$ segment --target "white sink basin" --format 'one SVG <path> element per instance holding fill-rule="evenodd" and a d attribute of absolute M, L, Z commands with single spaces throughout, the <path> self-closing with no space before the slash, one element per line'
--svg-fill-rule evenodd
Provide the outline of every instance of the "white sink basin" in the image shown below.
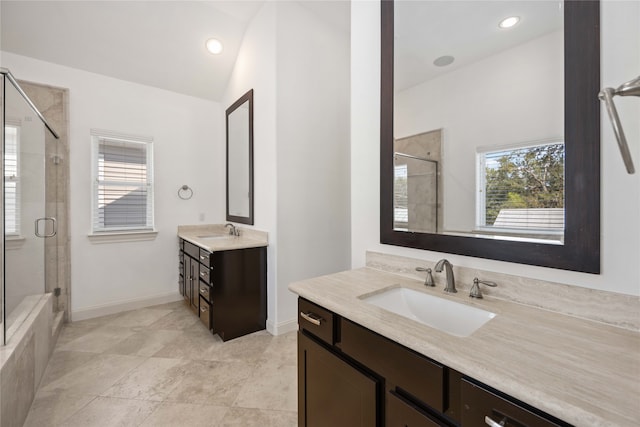
<path fill-rule="evenodd" d="M 406 288 L 399 287 L 366 297 L 362 298 L 365 302 L 379 307 L 402 316 L 458 337 L 467 337 L 497 315 L 494 313 L 441 298 Z"/>

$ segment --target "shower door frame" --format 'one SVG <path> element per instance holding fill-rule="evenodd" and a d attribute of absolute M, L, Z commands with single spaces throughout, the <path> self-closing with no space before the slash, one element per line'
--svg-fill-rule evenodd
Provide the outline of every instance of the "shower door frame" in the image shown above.
<path fill-rule="evenodd" d="M 0 234 L 2 255 L 0 259 L 0 291 L 1 304 L 0 312 L 2 327 L 0 345 L 6 345 L 7 339 L 7 319 L 5 279 L 6 271 L 5 210 L 5 179 L 4 175 L 5 169 L 4 165 L 5 161 L 5 136 L 6 114 L 6 101 L 7 85 L 10 84 L 24 100 L 32 111 L 40 120 L 55 139 L 60 139 L 59 135 L 50 125 L 35 105 L 21 87 L 15 78 L 8 69 L 0 67 L 0 73 L 2 76 L 2 91 L 0 104 L 2 131 L 0 137 L 0 155 L 3 159 L 0 163 L 0 173 L 2 176 L 2 186 L 0 204 Z M 43 279 L 43 284 L 42 293 L 45 294 L 45 284 Z M 45 139 L 42 144 L 47 144 Z M 44 249 L 43 251 L 43 263 L 44 261 Z M 46 200 L 42 200 L 44 205 Z"/>

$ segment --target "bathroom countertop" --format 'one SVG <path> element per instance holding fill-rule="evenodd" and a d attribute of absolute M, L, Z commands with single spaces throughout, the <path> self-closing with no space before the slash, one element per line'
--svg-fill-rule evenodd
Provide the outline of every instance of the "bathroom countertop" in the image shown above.
<path fill-rule="evenodd" d="M 445 294 L 441 287 L 427 288 L 420 281 L 370 268 L 362 268 L 289 284 L 289 289 L 298 295 L 447 366 L 512 396 L 576 426 L 640 426 L 640 333 L 629 330 L 489 297 L 479 300 L 470 299 L 467 293 Z M 498 315 L 468 337 L 456 337 L 363 302 L 359 297 L 397 286 L 406 287 L 494 312 Z"/>
<path fill-rule="evenodd" d="M 242 228 L 238 227 L 240 231 L 240 236 L 228 235 L 228 229 L 222 224 L 213 224 L 209 225 L 190 225 L 178 227 L 178 237 L 190 242 L 206 250 L 212 252 L 259 247 L 268 246 L 268 234 L 259 230 Z"/>

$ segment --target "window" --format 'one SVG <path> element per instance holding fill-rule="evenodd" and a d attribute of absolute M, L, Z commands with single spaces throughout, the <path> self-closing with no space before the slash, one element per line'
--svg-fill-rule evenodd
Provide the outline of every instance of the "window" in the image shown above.
<path fill-rule="evenodd" d="M 515 148 L 478 152 L 478 184 L 477 225 L 479 229 L 501 229 L 505 232 L 516 232 L 555 234 L 564 233 L 564 143 L 555 141 L 550 143 L 522 146 Z"/>
<path fill-rule="evenodd" d="M 407 164 L 394 164 L 394 229 L 408 229 L 408 168 Z"/>
<path fill-rule="evenodd" d="M 20 160 L 19 154 L 20 126 L 16 125 L 5 123 L 4 131 L 5 135 L 4 177 L 4 200 L 5 206 L 4 210 L 5 222 L 5 234 L 9 236 L 18 236 L 20 232 Z"/>
<path fill-rule="evenodd" d="M 153 204 L 153 189 L 152 146 L 150 138 L 146 139 L 127 137 L 113 137 L 92 131 L 94 163 L 92 229 L 93 233 L 107 232 L 152 231 L 154 227 Z"/>

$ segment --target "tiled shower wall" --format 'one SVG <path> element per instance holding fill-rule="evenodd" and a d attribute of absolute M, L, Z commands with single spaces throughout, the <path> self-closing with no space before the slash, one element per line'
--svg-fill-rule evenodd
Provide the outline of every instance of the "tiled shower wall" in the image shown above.
<path fill-rule="evenodd" d="M 432 163 L 414 160 L 413 166 L 409 171 L 411 178 L 408 183 L 409 217 L 408 230 L 431 232 L 442 232 L 443 220 L 443 179 L 440 179 L 443 175 L 442 136 L 442 129 L 438 129 L 394 140 L 394 151 L 405 154 L 433 160 L 437 162 L 435 169 Z M 435 202 L 436 209 L 432 208 Z"/>
<path fill-rule="evenodd" d="M 57 221 L 57 238 L 46 238 L 45 243 L 45 292 L 53 293 L 56 288 L 60 288 L 60 296 L 54 297 L 53 304 L 54 312 L 64 311 L 64 320 L 69 320 L 71 290 L 70 285 L 70 250 L 69 227 L 69 170 L 68 107 L 68 89 L 59 88 L 30 82 L 19 81 L 20 85 L 48 122 L 60 137 L 57 141 L 50 133 L 46 133 L 45 161 L 46 193 L 45 213 L 47 217 L 55 217 Z"/>

